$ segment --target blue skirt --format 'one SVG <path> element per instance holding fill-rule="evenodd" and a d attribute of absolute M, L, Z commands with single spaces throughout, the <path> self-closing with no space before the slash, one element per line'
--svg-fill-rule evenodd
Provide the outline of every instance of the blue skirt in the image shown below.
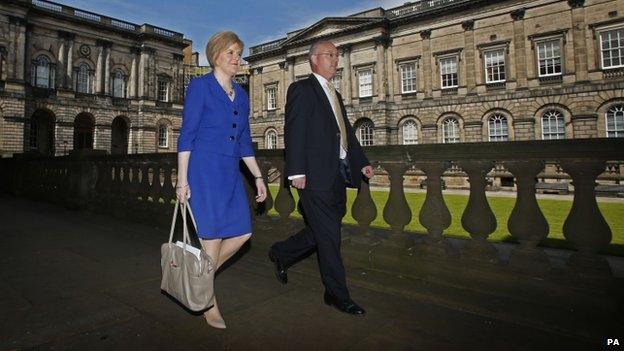
<path fill-rule="evenodd" d="M 239 168 L 240 158 L 195 149 L 191 153 L 188 168 L 188 180 L 191 191 L 190 203 L 197 223 L 197 235 L 203 239 L 209 239 L 228 238 L 251 233 L 251 220 L 249 199 L 243 182 L 243 178 Z"/>

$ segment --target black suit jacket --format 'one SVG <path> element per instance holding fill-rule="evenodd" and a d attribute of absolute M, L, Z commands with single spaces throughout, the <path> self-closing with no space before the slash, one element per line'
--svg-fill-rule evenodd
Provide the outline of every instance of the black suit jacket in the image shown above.
<path fill-rule="evenodd" d="M 285 120 L 285 170 L 286 176 L 301 174 L 306 175 L 306 189 L 315 190 L 331 190 L 337 177 L 341 177 L 339 153 L 340 137 L 339 129 L 330 103 L 321 85 L 312 73 L 308 78 L 293 83 L 288 87 Z M 338 94 L 346 128 L 348 145 L 347 156 L 351 171 L 351 177 L 350 182 L 352 186 L 359 187 L 362 179 L 361 169 L 370 163 L 364 154 L 351 126 L 347 118 L 347 114 L 340 95 Z"/>

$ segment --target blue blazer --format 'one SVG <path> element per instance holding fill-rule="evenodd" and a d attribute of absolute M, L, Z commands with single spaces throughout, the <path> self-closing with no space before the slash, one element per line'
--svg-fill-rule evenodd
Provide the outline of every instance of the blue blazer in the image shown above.
<path fill-rule="evenodd" d="M 221 87 L 213 73 L 211 73 L 191 80 L 186 92 L 183 114 L 182 126 L 178 140 L 178 152 L 195 150 L 221 154 L 236 157 L 254 156 L 249 125 L 249 99 L 244 89 L 234 82 L 232 87 L 235 91 L 235 100 L 231 102 L 226 93 Z"/>

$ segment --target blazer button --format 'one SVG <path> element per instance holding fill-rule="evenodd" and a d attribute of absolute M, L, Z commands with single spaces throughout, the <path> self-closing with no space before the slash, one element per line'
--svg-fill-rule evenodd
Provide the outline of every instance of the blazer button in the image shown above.
<path fill-rule="evenodd" d="M 232 141 L 236 138 L 234 136 L 230 136 L 229 139 L 231 141 Z"/>
<path fill-rule="evenodd" d="M 232 125 L 232 128 L 236 128 L 237 126 L 236 122 L 235 124 L 234 122 Z"/>
<path fill-rule="evenodd" d="M 234 115 L 238 115 L 238 111 L 234 111 Z"/>

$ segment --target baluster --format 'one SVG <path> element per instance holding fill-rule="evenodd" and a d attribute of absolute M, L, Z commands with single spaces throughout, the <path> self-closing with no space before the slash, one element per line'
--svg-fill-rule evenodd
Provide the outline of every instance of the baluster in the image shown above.
<path fill-rule="evenodd" d="M 571 210 L 564 223 L 563 232 L 566 239 L 572 242 L 578 251 L 569 257 L 568 266 L 578 273 L 589 277 L 598 276 L 611 276 L 611 270 L 609 264 L 604 257 L 596 255 L 600 250 L 605 248 L 611 242 L 612 236 L 610 228 L 601 213 L 596 201 L 595 193 L 596 179 L 605 169 L 605 161 L 593 159 L 562 160 L 562 167 L 572 178 L 572 184 L 574 188 L 574 198 Z"/>
<path fill-rule="evenodd" d="M 269 220 L 268 213 L 273 207 L 274 202 L 273 197 L 270 191 L 269 186 L 269 171 L 273 166 L 270 160 L 262 160 L 260 163 L 260 167 L 264 180 L 265 184 L 267 188 L 267 196 L 265 201 L 261 205 L 260 209 L 261 215 L 257 218 L 260 220 Z"/>
<path fill-rule="evenodd" d="M 167 161 L 164 166 L 164 180 L 162 188 L 162 196 L 164 200 L 165 207 L 168 209 L 171 207 L 171 201 L 174 200 L 176 196 L 175 189 L 172 184 L 173 165 Z"/>
<path fill-rule="evenodd" d="M 363 181 L 352 206 L 351 212 L 353 217 L 357 222 L 360 228 L 360 233 L 363 235 L 370 235 L 370 224 L 374 221 L 377 216 L 377 209 L 370 192 L 370 187 L 369 183 Z"/>
<path fill-rule="evenodd" d="M 295 209 L 295 202 L 291 192 L 290 191 L 289 181 L 286 176 L 283 170 L 284 166 L 283 160 L 276 163 L 276 168 L 281 172 L 280 181 L 280 186 L 274 203 L 275 209 L 278 213 L 282 223 L 288 223 L 288 219 L 290 215 Z"/>
<path fill-rule="evenodd" d="M 496 229 L 497 223 L 496 218 L 490 207 L 485 194 L 486 180 L 486 175 L 493 167 L 493 161 L 463 161 L 458 164 L 468 175 L 470 186 L 470 191 L 468 203 L 462 215 L 461 222 L 463 227 L 470 235 L 472 240 L 468 241 L 463 251 L 464 255 L 472 259 L 479 261 L 488 261 L 493 263 L 498 261 L 498 252 L 494 246 L 487 241 L 488 236 Z"/>
<path fill-rule="evenodd" d="M 548 235 L 549 226 L 537 202 L 535 191 L 536 177 L 544 168 L 544 162 L 537 160 L 529 160 L 527 161 L 513 161 L 505 162 L 506 168 L 515 176 L 517 185 L 517 199 L 508 221 L 508 229 L 511 235 L 519 241 L 520 245 L 514 249 L 509 259 L 509 265 L 515 269 L 530 273 L 545 273 L 551 267 L 547 255 L 537 245 Z"/>
<path fill-rule="evenodd" d="M 406 199 L 403 184 L 404 174 L 411 166 L 405 163 L 391 163 L 389 162 L 380 164 L 387 171 L 390 182 L 390 191 L 388 195 L 388 199 L 383 210 L 383 219 L 391 226 L 392 235 L 396 237 L 405 235 L 403 229 L 412 220 L 412 214 Z M 411 237 L 405 236 L 404 244 L 408 247 L 412 246 L 413 242 Z"/>
<path fill-rule="evenodd" d="M 426 180 L 427 188 L 426 197 L 419 214 L 420 223 L 427 229 L 428 233 L 426 240 L 427 244 L 423 253 L 446 257 L 458 257 L 458 252 L 442 235 L 444 230 L 450 226 L 451 222 L 451 216 L 442 195 L 442 173 L 451 166 L 449 162 L 423 162 L 414 164 L 428 176 Z"/>

